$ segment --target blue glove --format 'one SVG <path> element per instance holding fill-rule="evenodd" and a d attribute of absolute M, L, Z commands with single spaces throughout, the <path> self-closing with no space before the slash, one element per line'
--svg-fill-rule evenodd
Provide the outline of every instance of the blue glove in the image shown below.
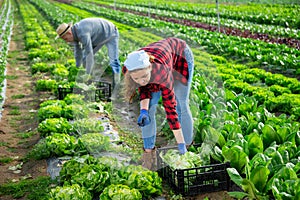
<path fill-rule="evenodd" d="M 151 121 L 147 110 L 146 109 L 142 109 L 140 112 L 140 117 L 139 115 L 138 120 L 137 122 L 140 127 L 143 127 L 149 124 L 150 124 Z"/>
<path fill-rule="evenodd" d="M 182 155 L 186 153 L 187 151 L 187 149 L 185 143 L 179 143 L 178 146 L 179 153 Z"/>

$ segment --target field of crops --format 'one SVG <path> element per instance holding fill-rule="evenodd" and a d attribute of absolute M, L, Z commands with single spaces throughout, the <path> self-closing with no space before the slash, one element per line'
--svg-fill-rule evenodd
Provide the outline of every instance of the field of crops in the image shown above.
<path fill-rule="evenodd" d="M 248 2 L 242 1 L 197 1 L 91 0 L 0 0 L 0 23 L 2 28 L 0 36 L 0 135 L 0 173 L 3 177 L 0 187 L 0 199 L 96 199 L 197 199 L 189 187 L 196 180 L 188 179 L 182 191 L 177 191 L 166 183 L 159 172 L 147 170 L 140 166 L 140 158 L 142 151 L 142 141 L 139 134 L 128 128 L 126 120 L 137 122 L 127 113 L 129 105 L 120 100 L 108 101 L 94 98 L 94 85 L 85 85 L 84 91 L 92 91 L 85 95 L 74 93 L 59 100 L 60 88 L 84 87 L 78 83 L 85 69 L 76 67 L 71 47 L 60 39 L 55 41 L 56 27 L 62 23 L 76 22 L 87 17 L 100 17 L 112 21 L 120 32 L 119 49 L 121 65 L 129 53 L 165 37 L 177 37 L 187 41 L 194 55 L 195 67 L 190 99 L 190 106 L 194 120 L 195 146 L 191 151 L 200 159 L 186 158 L 185 163 L 195 162 L 188 168 L 195 168 L 216 163 L 229 165 L 226 169 L 230 183 L 225 193 L 233 199 L 288 200 L 300 199 L 300 16 L 300 7 L 299 2 L 291 0 L 282 1 L 266 0 Z M 18 112 L 27 93 L 20 88 L 13 94 L 8 94 L 12 89 L 8 82 L 17 79 L 20 84 L 25 80 L 7 71 L 9 66 L 25 70 L 32 83 L 25 86 L 32 90 L 37 103 L 27 110 L 29 117 Z M 10 174 L 6 176 L 8 169 L 17 176 L 19 168 L 12 170 L 11 166 L 19 166 L 34 161 L 46 161 L 48 176 L 42 177 L 27 176 L 24 181 L 12 179 Z M 20 144 L 10 142 L 21 132 L 36 139 L 19 156 L 13 149 Z M 102 67 L 104 74 L 112 75 L 106 50 L 104 47 L 96 56 L 96 64 Z M 158 124 L 160 134 L 170 144 L 175 140 L 164 118 Z M 225 189 L 213 178 L 212 185 L 214 192 Z M 56 174 L 48 168 L 54 162 L 58 162 L 60 172 Z M 24 47 L 13 52 L 11 41 L 17 46 L 22 43 Z M 4 129 L 4 121 L 14 130 L 10 133 Z M 24 119 L 29 119 L 26 126 L 16 125 Z M 204 187 L 195 193 L 209 195 Z M 35 186 L 39 191 L 28 189 L 30 184 Z M 9 122 L 5 117 L 13 118 L 15 122 Z M 19 176 L 26 177 L 26 172 L 22 172 Z M 9 134 L 13 136 L 8 140 L 4 140 Z M 176 157 L 172 154 L 170 163 Z M 5 109 L 10 109 L 8 115 Z M 198 173 L 196 169 L 192 173 Z"/>

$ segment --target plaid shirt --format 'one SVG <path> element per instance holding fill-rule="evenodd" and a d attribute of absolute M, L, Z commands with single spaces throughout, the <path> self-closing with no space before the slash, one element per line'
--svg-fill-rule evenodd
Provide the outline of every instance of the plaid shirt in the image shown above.
<path fill-rule="evenodd" d="M 166 38 L 142 48 L 140 49 L 147 52 L 155 57 L 154 61 L 152 64 L 152 69 L 150 82 L 145 86 L 139 87 L 140 100 L 151 98 L 151 92 L 156 92 L 161 91 L 162 96 L 163 104 L 171 130 L 176 130 L 181 128 L 176 110 L 176 103 L 173 85 L 174 80 L 178 80 L 185 84 L 186 84 L 189 76 L 188 71 L 188 65 L 184 55 L 184 50 L 187 44 L 183 40 L 176 38 Z M 123 72 L 128 71 L 124 65 Z"/>

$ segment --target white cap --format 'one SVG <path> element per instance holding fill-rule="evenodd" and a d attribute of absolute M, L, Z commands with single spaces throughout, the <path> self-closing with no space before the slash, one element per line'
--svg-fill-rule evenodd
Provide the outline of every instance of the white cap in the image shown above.
<path fill-rule="evenodd" d="M 148 67 L 150 64 L 149 55 L 143 50 L 139 50 L 141 51 L 135 51 L 129 54 L 128 54 L 127 58 L 124 63 L 125 67 L 129 70 L 128 71 L 138 70 L 136 69 L 142 69 Z"/>

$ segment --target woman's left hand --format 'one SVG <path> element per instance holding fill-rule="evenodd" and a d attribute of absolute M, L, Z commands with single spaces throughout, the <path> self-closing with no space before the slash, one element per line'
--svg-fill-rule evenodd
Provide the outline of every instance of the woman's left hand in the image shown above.
<path fill-rule="evenodd" d="M 140 115 L 137 122 L 140 127 L 143 127 L 150 124 L 151 121 L 148 113 L 148 110 L 144 109 L 143 108 L 140 112 Z"/>

